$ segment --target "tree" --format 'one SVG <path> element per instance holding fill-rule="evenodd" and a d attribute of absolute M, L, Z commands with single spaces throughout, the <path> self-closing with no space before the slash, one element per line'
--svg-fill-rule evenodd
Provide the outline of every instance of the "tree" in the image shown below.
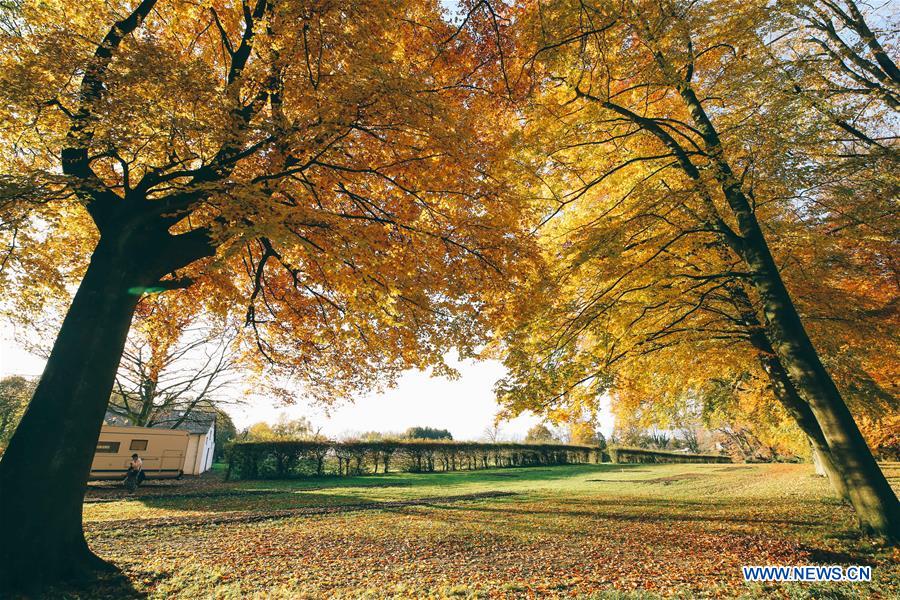
<path fill-rule="evenodd" d="M 233 383 L 237 363 L 236 334 L 232 328 L 218 324 L 206 323 L 192 310 L 167 302 L 173 295 L 144 297 L 138 307 L 139 315 L 132 326 L 117 372 L 109 410 L 136 426 L 149 426 L 161 425 L 176 428 L 194 412 L 215 410 L 224 402 L 223 391 Z"/>
<path fill-rule="evenodd" d="M 274 424 L 263 421 L 252 424 L 241 433 L 241 440 L 266 441 L 285 441 L 319 439 L 321 428 L 316 428 L 308 418 L 302 416 L 294 419 L 289 418 L 287 414 L 282 414 Z"/>
<path fill-rule="evenodd" d="M 613 436 L 616 442 L 625 446 L 636 447 L 647 447 L 647 438 L 645 429 L 639 426 L 632 421 L 627 421 L 617 417 L 616 424 Z"/>
<path fill-rule="evenodd" d="M 256 441 L 270 441 L 275 439 L 275 435 L 270 424 L 266 422 L 258 422 L 251 425 L 242 433 L 241 437 L 243 440 Z"/>
<path fill-rule="evenodd" d="M 417 427 L 409 427 L 403 436 L 409 439 L 418 439 L 439 440 L 443 439 L 448 440 L 453 440 L 452 434 L 448 430 L 429 427 Z"/>
<path fill-rule="evenodd" d="M 661 450 L 669 448 L 671 440 L 671 437 L 665 432 L 657 430 L 652 430 L 646 434 L 646 440 L 649 447 Z"/>
<path fill-rule="evenodd" d="M 892 146 L 892 138 L 870 124 L 879 122 L 869 116 L 853 117 L 854 101 L 847 102 L 847 97 L 865 101 L 868 110 L 879 112 L 884 108 L 900 112 L 900 69 L 890 54 L 891 37 L 890 22 L 867 7 L 862 8 L 853 0 L 814 0 L 785 5 L 794 20 L 792 24 L 800 29 L 799 35 L 786 37 L 782 42 L 794 57 L 785 67 L 795 79 L 794 92 L 804 97 L 814 109 L 833 123 L 848 141 L 870 153 L 880 154 L 889 160 L 896 160 L 896 148 Z M 882 23 L 880 27 L 871 27 L 871 16 Z"/>
<path fill-rule="evenodd" d="M 569 443 L 577 445 L 599 445 L 600 439 L 602 439 L 602 434 L 597 429 L 596 423 L 592 421 L 580 420 L 569 424 Z"/>
<path fill-rule="evenodd" d="M 531 427 L 526 434 L 525 441 L 527 443 L 544 443 L 557 442 L 558 440 L 550 429 L 542 422 Z"/>
<path fill-rule="evenodd" d="M 258 422 L 250 426 L 242 437 L 247 440 L 258 441 L 285 441 L 311 439 L 319 433 L 314 429 L 310 421 L 303 416 L 296 419 L 290 419 L 285 415 L 281 415 L 278 421 L 273 425 L 266 422 Z"/>
<path fill-rule="evenodd" d="M 19 376 L 8 376 L 0 379 L 0 452 L 5 448 L 23 413 L 34 391 L 36 385 L 35 381 Z"/>
<path fill-rule="evenodd" d="M 797 157 L 818 165 L 822 145 L 836 151 L 833 128 L 795 92 L 766 42 L 783 15 L 766 3 L 726 2 L 695 3 L 605 2 L 589 5 L 559 1 L 534 6 L 525 2 L 508 12 L 510 43 L 497 49 L 509 58 L 512 45 L 534 93 L 526 100 L 522 157 L 535 166 L 529 185 L 543 196 L 546 268 L 528 301 L 510 307 L 527 326 L 506 338 L 511 376 L 499 390 L 511 403 L 551 404 L 573 394 L 594 397 L 634 368 L 639 359 L 681 345 L 682 353 L 702 349 L 709 358 L 729 340 L 742 340 L 762 361 L 783 371 L 770 375 L 774 388 L 789 381 L 793 389 L 778 398 L 830 460 L 865 528 L 900 538 L 900 514 L 896 498 L 865 443 L 842 394 L 825 365 L 798 307 L 805 298 L 789 287 L 802 267 L 786 260 L 800 230 L 815 231 L 815 224 L 797 219 L 797 203 L 813 205 L 822 197 Z"/>
<path fill-rule="evenodd" d="M 271 427 L 276 439 L 303 439 L 318 438 L 320 429 L 315 428 L 311 422 L 305 417 L 301 417 L 294 419 L 290 419 L 283 415 L 279 418 L 279 421 Z"/>
<path fill-rule="evenodd" d="M 503 434 L 501 426 L 499 422 L 495 422 L 490 426 L 485 428 L 481 437 L 488 442 L 495 444 L 503 440 Z"/>
<path fill-rule="evenodd" d="M 809 445 L 789 411 L 774 400 L 768 376 L 739 345 L 733 343 L 723 347 L 718 360 L 688 348 L 675 348 L 647 357 L 641 362 L 629 362 L 630 374 L 619 378 L 616 389 L 610 396 L 617 425 L 633 425 L 640 430 L 640 437 L 646 439 L 645 429 L 655 427 L 673 431 L 673 443 L 679 433 L 684 440 L 697 433 L 697 443 L 701 444 L 701 433 L 708 451 L 714 432 L 745 430 L 767 447 L 777 448 L 780 454 L 803 456 L 809 454 Z"/>
<path fill-rule="evenodd" d="M 349 439 L 357 439 L 363 441 L 390 441 L 404 438 L 404 434 L 395 432 L 367 431 L 351 435 Z"/>
<path fill-rule="evenodd" d="M 442 357 L 450 345 L 469 356 L 485 338 L 481 322 L 491 315 L 478 293 L 507 288 L 516 277 L 500 271 L 510 263 L 522 215 L 499 189 L 507 121 L 495 100 L 471 84 L 480 59 L 442 17 L 438 3 L 423 0 L 290 3 L 267 0 L 201 3 L 117 0 L 113 2 L 15 4 L 13 18 L 2 20 L 0 71 L 3 214 L 14 214 L 30 235 L 20 235 L 9 268 L 26 269 L 31 256 L 47 260 L 43 268 L 81 277 L 33 398 L 0 464 L 0 487 L 17 491 L 0 497 L 0 586 L 52 580 L 107 567 L 89 551 L 80 525 L 83 487 L 133 313 L 143 295 L 193 288 L 223 313 L 242 312 L 255 346 L 257 367 L 303 381 L 321 398 L 341 397 L 392 381 L 404 368 L 432 366 L 447 373 Z M 19 272 L 4 276 L 4 294 L 41 298 L 41 282 Z M 4 228 L 5 241 L 17 231 Z"/>
<path fill-rule="evenodd" d="M 681 441 L 689 452 L 694 453 L 700 453 L 701 450 L 699 438 L 697 430 L 691 426 L 684 426 L 679 431 L 681 437 Z"/>
<path fill-rule="evenodd" d="M 226 444 L 237 437 L 237 430 L 229 414 L 221 409 L 216 409 L 216 414 L 215 437 L 214 441 L 215 445 L 215 459 L 222 460 L 225 455 Z"/>

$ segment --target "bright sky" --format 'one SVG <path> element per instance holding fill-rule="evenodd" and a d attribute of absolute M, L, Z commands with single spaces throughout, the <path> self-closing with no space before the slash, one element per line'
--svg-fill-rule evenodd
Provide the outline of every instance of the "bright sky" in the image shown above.
<path fill-rule="evenodd" d="M 338 437 L 365 431 L 400 432 L 412 426 L 429 426 L 449 429 L 455 439 L 477 439 L 482 437 L 486 428 L 491 426 L 498 407 L 494 399 L 493 384 L 504 375 L 503 365 L 496 361 L 476 361 L 450 362 L 462 375 L 457 381 L 430 377 L 425 373 L 411 370 L 403 375 L 395 388 L 381 394 L 374 394 L 331 408 L 328 414 L 322 407 L 302 401 L 290 406 L 276 405 L 267 398 L 256 398 L 241 406 L 227 408 L 239 429 L 259 421 L 276 422 L 283 413 L 291 418 L 305 416 L 327 436 Z M 13 339 L 14 330 L 5 323 L 0 328 L 0 376 L 10 375 L 39 376 L 43 368 L 43 360 L 26 352 Z M 540 421 L 532 415 L 525 415 L 501 425 L 500 432 L 503 439 L 521 439 L 532 425 Z M 608 437 L 614 424 L 605 402 L 600 417 L 601 428 Z"/>

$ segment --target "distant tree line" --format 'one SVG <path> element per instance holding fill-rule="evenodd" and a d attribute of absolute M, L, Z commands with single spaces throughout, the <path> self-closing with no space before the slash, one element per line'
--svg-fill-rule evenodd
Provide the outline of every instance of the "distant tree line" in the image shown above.
<path fill-rule="evenodd" d="M 430 427 L 418 427 L 411 427 L 406 430 L 405 436 L 407 439 L 428 440 L 452 440 L 453 438 L 449 430 Z"/>
<path fill-rule="evenodd" d="M 349 441 L 341 442 L 322 439 L 287 441 L 239 441 L 232 444 L 228 451 L 228 477 L 242 479 L 335 475 L 343 476 L 382 473 L 393 471 L 418 472 L 456 471 L 506 467 L 522 467 L 600 462 L 604 459 L 598 447 L 553 443 L 539 444 L 406 440 Z"/>
<path fill-rule="evenodd" d="M 732 458 L 725 454 L 694 454 L 686 452 L 663 451 L 638 448 L 619 447 L 611 446 L 608 450 L 611 462 L 616 463 L 729 463 L 733 462 Z"/>

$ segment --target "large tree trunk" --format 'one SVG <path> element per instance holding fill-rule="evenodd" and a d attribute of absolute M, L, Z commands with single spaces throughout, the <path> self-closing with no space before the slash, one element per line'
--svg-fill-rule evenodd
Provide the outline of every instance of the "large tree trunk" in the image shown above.
<path fill-rule="evenodd" d="M 837 467 L 824 435 L 808 403 L 801 398 L 763 331 L 756 331 L 751 336 L 751 343 L 758 350 L 760 363 L 769 377 L 773 394 L 785 408 L 808 438 L 812 449 L 816 472 L 827 477 L 834 491 L 840 499 L 849 500 L 849 489 L 843 475 Z"/>
<path fill-rule="evenodd" d="M 102 237 L 64 321 L 34 395 L 0 463 L 0 529 L 2 536 L 0 547 L 0 589 L 12 589 L 48 581 L 81 576 L 106 564 L 89 551 L 82 530 L 82 507 L 84 490 L 114 379 L 131 321 L 143 287 L 153 284 L 158 276 L 142 266 L 141 255 L 153 249 Z"/>
<path fill-rule="evenodd" d="M 834 466 L 841 474 L 848 487 L 848 495 L 863 528 L 896 540 L 900 539 L 900 504 L 869 449 L 840 393 L 821 361 L 805 329 L 769 248 L 752 206 L 727 160 L 717 132 L 690 85 L 685 82 L 678 86 L 678 90 L 703 140 L 712 163 L 713 171 L 741 232 L 738 240 L 728 236 L 729 243 L 749 267 L 752 283 L 760 298 L 769 340 L 801 397 L 807 400 L 830 448 Z"/>
<path fill-rule="evenodd" d="M 806 434 L 811 446 L 816 473 L 828 477 L 834 491 L 840 499 L 849 500 L 848 486 L 842 474 L 837 468 L 823 433 L 808 403 L 801 397 L 776 353 L 762 325 L 757 317 L 753 304 L 742 284 L 729 288 L 736 307 L 740 310 L 742 322 L 750 333 L 749 341 L 757 353 L 760 364 L 768 376 L 773 395 L 788 412 L 802 431 Z"/>
<path fill-rule="evenodd" d="M 863 528 L 900 541 L 900 504 L 879 467 L 836 386 L 824 367 L 805 330 L 762 237 L 762 233 L 756 224 L 758 234 L 747 239 L 748 253 L 748 264 L 755 273 L 754 282 L 763 302 L 770 338 L 781 362 L 801 396 L 807 400 L 827 442 L 834 468 L 840 473 L 847 486 L 847 493 Z"/>

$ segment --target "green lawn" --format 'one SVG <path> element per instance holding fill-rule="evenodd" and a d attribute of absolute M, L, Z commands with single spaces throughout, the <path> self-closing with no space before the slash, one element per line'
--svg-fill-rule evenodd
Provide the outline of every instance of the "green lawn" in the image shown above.
<path fill-rule="evenodd" d="M 72 597 L 147 595 L 153 598 L 323 598 L 442 598 L 446 597 L 513 598 L 575 597 L 590 598 L 697 597 L 900 598 L 900 574 L 893 551 L 855 533 L 852 512 L 829 497 L 826 483 L 804 465 L 612 465 L 608 464 L 428 474 L 398 474 L 314 480 L 232 482 L 205 480 L 143 487 L 136 498 L 122 498 L 119 490 L 92 490 L 85 506 L 85 526 L 93 549 L 122 568 L 125 578 L 65 593 Z M 875 582 L 851 584 L 745 584 L 740 577 L 741 564 L 811 564 L 872 564 Z M 884 465 L 894 484 L 900 480 L 900 464 Z"/>

